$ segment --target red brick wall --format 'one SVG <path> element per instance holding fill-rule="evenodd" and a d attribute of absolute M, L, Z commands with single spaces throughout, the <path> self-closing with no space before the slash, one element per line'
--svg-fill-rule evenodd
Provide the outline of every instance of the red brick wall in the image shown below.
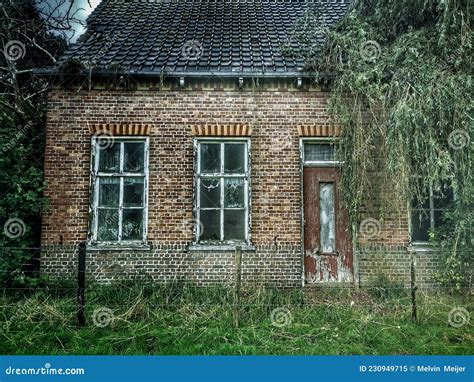
<path fill-rule="evenodd" d="M 327 123 L 327 93 L 300 91 L 179 91 L 126 91 L 94 90 L 89 92 L 70 90 L 51 90 L 49 97 L 45 161 L 46 195 L 51 199 L 51 209 L 43 217 L 42 245 L 74 245 L 87 239 L 89 198 L 90 158 L 90 138 L 89 125 L 96 123 L 145 123 L 151 125 L 148 240 L 153 246 L 184 245 L 192 242 L 192 229 L 182 233 L 182 222 L 193 217 L 193 141 L 190 126 L 198 124 L 245 124 L 254 128 L 251 139 L 252 183 L 251 232 L 253 245 L 262 246 L 276 244 L 293 246 L 297 250 L 287 252 L 286 260 L 278 263 L 280 268 L 272 270 L 285 280 L 285 261 L 293 284 L 302 274 L 300 253 L 301 233 L 300 158 L 297 126 Z M 405 247 L 408 243 L 408 231 L 407 214 L 385 217 L 379 236 L 368 240 L 361 238 L 361 243 Z M 50 251 L 43 257 L 43 268 L 60 274 L 60 265 L 54 263 L 54 255 Z M 269 251 L 263 251 L 259 261 L 266 261 Z M 366 217 L 370 219 L 370 212 L 366 212 Z"/>
<path fill-rule="evenodd" d="M 300 244 L 300 194 L 299 147 L 296 125 L 326 122 L 325 109 L 327 98 L 326 93 L 222 92 L 149 92 L 145 91 L 127 92 L 98 91 L 86 92 L 64 91 L 52 91 L 49 99 L 45 169 L 48 186 L 45 194 L 51 198 L 52 211 L 44 217 L 43 244 L 58 243 L 61 235 L 65 244 L 77 243 L 86 239 L 90 166 L 90 136 L 88 124 L 105 122 L 148 123 L 153 127 L 150 146 L 149 241 L 156 243 L 185 243 L 191 240 L 191 230 L 187 236 L 183 236 L 179 227 L 183 220 L 192 218 L 193 168 L 193 150 L 191 128 L 192 124 L 218 123 L 222 124 L 235 123 L 247 124 L 253 127 L 252 146 L 252 237 L 255 244 L 272 243 L 276 235 L 281 243 Z"/>

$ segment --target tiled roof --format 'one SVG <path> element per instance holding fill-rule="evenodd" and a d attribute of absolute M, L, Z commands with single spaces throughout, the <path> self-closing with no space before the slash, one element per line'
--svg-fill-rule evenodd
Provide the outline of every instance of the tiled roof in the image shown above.
<path fill-rule="evenodd" d="M 184 75 L 214 73 L 220 75 L 252 74 L 256 72 L 271 75 L 295 74 L 303 69 L 304 59 L 292 57 L 282 51 L 282 47 L 288 44 L 295 22 L 301 18 L 309 7 L 314 7 L 317 2 L 327 26 L 333 25 L 347 12 L 351 0 L 318 0 L 309 2 L 294 0 L 232 0 L 217 1 L 193 0 L 103 0 L 88 20 L 88 29 L 84 36 L 59 60 L 59 64 L 71 58 L 87 62 L 93 61 L 96 67 L 104 68 L 109 67 L 122 68 L 130 73 L 157 74 L 164 72 Z M 291 41 L 290 46 L 297 47 L 297 41 Z"/>

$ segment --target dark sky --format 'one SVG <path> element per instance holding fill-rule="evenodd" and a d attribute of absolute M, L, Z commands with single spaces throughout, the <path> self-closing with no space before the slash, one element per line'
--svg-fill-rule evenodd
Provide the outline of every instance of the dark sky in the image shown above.
<path fill-rule="evenodd" d="M 75 15 L 75 18 L 82 20 L 84 23 L 86 19 L 97 5 L 102 1 L 100 0 L 90 0 L 90 7 L 87 0 L 74 0 L 73 12 L 78 11 Z M 39 8 L 43 8 L 46 12 L 51 9 L 56 7 L 56 5 L 62 0 L 37 0 L 36 3 Z M 84 26 L 79 23 L 74 23 L 73 27 L 75 31 L 74 37 L 72 37 L 73 33 L 68 36 L 72 38 L 73 43 L 85 30 Z M 58 11 L 59 13 L 67 11 L 71 0 L 65 1 L 63 0 L 64 4 L 62 6 Z"/>

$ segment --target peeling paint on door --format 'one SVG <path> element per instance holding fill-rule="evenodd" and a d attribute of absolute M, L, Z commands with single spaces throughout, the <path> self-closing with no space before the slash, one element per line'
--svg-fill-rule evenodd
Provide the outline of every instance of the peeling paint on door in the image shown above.
<path fill-rule="evenodd" d="M 347 212 L 340 208 L 339 197 L 339 169 L 327 167 L 323 168 L 311 167 L 304 169 L 304 214 L 305 223 L 304 227 L 305 237 L 305 275 L 307 284 L 342 283 L 348 283 L 353 282 L 353 254 L 351 241 L 349 236 Z"/>

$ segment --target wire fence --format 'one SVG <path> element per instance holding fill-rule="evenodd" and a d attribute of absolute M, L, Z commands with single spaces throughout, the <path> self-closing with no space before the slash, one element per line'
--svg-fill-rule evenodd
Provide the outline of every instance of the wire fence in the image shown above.
<path fill-rule="evenodd" d="M 234 327 L 239 327 L 242 320 L 279 320 L 273 316 L 292 316 L 292 312 L 300 316 L 316 310 L 337 312 L 352 309 L 364 309 L 376 312 L 398 312 L 416 322 L 419 316 L 433 315 L 433 307 L 446 311 L 447 315 L 461 316 L 461 322 L 470 323 L 470 299 L 473 294 L 470 288 L 459 289 L 456 284 L 448 285 L 435 285 L 428 291 L 419 289 L 416 284 L 416 267 L 411 263 L 411 283 L 410 288 L 386 280 L 375 285 L 367 285 L 362 288 L 349 288 L 344 285 L 332 285 L 328 287 L 320 285 L 299 289 L 275 289 L 268 285 L 242 284 L 242 253 L 237 249 L 236 254 L 234 281 L 225 287 L 200 287 L 176 280 L 165 284 L 161 284 L 147 278 L 116 281 L 111 284 L 86 283 L 86 248 L 84 243 L 77 248 L 77 274 L 74 280 L 43 281 L 40 276 L 39 261 L 40 248 L 0 248 L 0 252 L 6 268 L 0 270 L 0 278 L 4 283 L 0 288 L 0 322 L 10 324 L 13 318 L 21 318 L 30 323 L 50 323 L 59 317 L 63 320 L 83 328 L 91 319 L 94 323 L 101 314 L 119 319 L 140 307 L 142 314 L 152 315 L 158 310 L 172 312 L 188 309 L 190 314 L 213 310 L 227 312 L 232 315 Z M 456 294 L 451 304 L 445 296 L 451 296 L 455 289 Z M 24 260 L 19 264 L 14 263 L 14 258 Z"/>

